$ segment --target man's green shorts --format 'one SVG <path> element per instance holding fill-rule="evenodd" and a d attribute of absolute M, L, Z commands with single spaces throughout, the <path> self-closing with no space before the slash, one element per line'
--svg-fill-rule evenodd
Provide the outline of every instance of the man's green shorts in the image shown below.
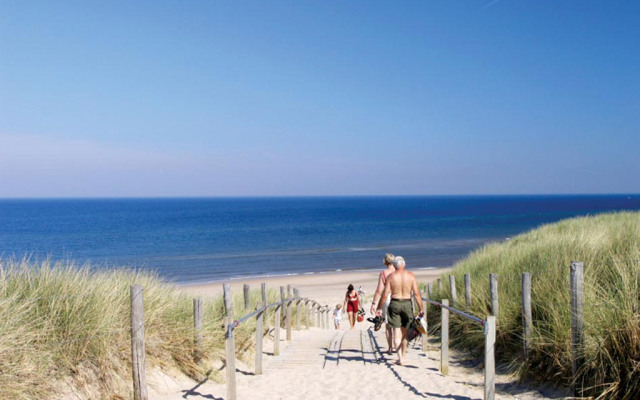
<path fill-rule="evenodd" d="M 409 328 L 410 325 L 414 318 L 411 300 L 409 299 L 392 299 L 388 308 L 388 322 L 392 327 L 397 328 Z"/>

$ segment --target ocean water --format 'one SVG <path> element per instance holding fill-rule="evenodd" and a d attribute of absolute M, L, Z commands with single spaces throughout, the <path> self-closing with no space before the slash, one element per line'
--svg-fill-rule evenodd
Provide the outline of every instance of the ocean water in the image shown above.
<path fill-rule="evenodd" d="M 619 210 L 640 210 L 640 195 L 599 195 L 595 196 L 441 196 L 383 197 L 251 198 L 141 199 L 86 199 L 0 200 L 0 256 L 4 259 L 29 257 L 33 259 L 72 260 L 78 264 L 90 263 L 101 268 L 133 267 L 153 270 L 166 279 L 180 283 L 206 282 L 256 276 L 321 273 L 329 271 L 380 268 L 385 252 L 404 256 L 410 269 L 448 266 L 487 242 L 505 239 L 547 223 L 570 217 Z"/>

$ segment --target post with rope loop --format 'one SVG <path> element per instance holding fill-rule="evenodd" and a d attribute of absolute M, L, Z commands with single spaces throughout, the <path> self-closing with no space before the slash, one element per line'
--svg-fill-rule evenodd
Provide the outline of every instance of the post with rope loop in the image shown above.
<path fill-rule="evenodd" d="M 455 276 L 451 275 L 449 275 L 450 290 L 452 305 L 454 308 L 457 304 L 457 296 L 455 282 Z"/>
<path fill-rule="evenodd" d="M 263 332 L 264 334 L 263 324 L 265 311 L 258 313 L 256 317 L 256 347 L 255 352 L 256 356 L 255 365 L 255 374 L 258 375 L 262 374 L 262 363 L 263 341 Z M 256 309 L 260 309 L 266 306 L 266 304 L 259 302 Z"/>
<path fill-rule="evenodd" d="M 244 284 L 243 287 L 244 308 L 245 311 L 249 310 L 250 304 L 249 305 L 250 295 L 250 288 L 248 284 Z"/>
<path fill-rule="evenodd" d="M 286 339 L 287 341 L 291 341 L 292 335 L 292 301 L 290 300 L 292 296 L 292 289 L 290 284 L 288 284 L 287 287 L 287 299 L 288 299 L 286 303 Z"/>
<path fill-rule="evenodd" d="M 202 332 L 203 328 L 203 300 L 196 298 L 193 299 L 194 323 L 194 361 L 199 364 L 203 355 L 203 336 Z"/>
<path fill-rule="evenodd" d="M 295 288 L 294 289 L 294 295 L 296 299 L 296 330 L 300 331 L 301 327 L 301 321 L 300 304 L 301 300 L 299 294 L 299 290 Z"/>
<path fill-rule="evenodd" d="M 449 369 L 449 311 L 447 308 L 441 307 L 441 373 L 444 375 L 448 375 Z M 445 306 L 449 306 L 449 299 L 444 299 L 440 302 Z"/>
<path fill-rule="evenodd" d="M 274 323 L 274 335 L 273 352 L 274 356 L 280 355 L 280 328 L 281 310 L 282 304 L 276 306 L 275 310 Z"/>
<path fill-rule="evenodd" d="M 496 328 L 496 316 L 487 316 L 484 326 L 485 340 L 484 384 L 484 400 L 495 400 L 495 350 Z"/>
<path fill-rule="evenodd" d="M 223 286 L 224 301 L 225 309 L 225 338 L 226 360 L 226 373 L 227 395 L 227 400 L 236 400 L 235 359 L 235 347 L 234 330 L 235 324 L 233 320 L 233 305 L 230 286 L 227 282 Z"/>
<path fill-rule="evenodd" d="M 465 291 L 465 302 L 467 307 L 471 307 L 472 303 L 471 288 L 471 282 L 470 273 L 469 275 L 468 273 L 464 275 Z"/>
<path fill-rule="evenodd" d="M 146 383 L 145 361 L 144 326 L 143 303 L 143 286 L 138 284 L 130 286 L 131 310 L 131 339 L 132 361 L 132 368 L 134 392 L 134 400 L 147 400 L 148 398 Z"/>

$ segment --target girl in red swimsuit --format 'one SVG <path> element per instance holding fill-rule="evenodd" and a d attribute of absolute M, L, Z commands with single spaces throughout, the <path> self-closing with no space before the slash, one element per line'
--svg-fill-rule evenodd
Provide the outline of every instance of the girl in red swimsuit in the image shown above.
<path fill-rule="evenodd" d="M 345 296 L 344 307 L 348 314 L 351 329 L 355 327 L 356 316 L 360 308 L 360 300 L 359 295 L 352 284 L 350 284 L 347 291 Z"/>

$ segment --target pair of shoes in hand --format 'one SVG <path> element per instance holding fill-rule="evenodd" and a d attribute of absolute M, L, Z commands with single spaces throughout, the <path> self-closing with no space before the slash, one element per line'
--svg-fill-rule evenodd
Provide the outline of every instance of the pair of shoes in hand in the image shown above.
<path fill-rule="evenodd" d="M 367 318 L 367 322 L 368 321 L 374 324 L 374 330 L 377 331 L 379 330 L 383 322 L 383 321 L 382 317 L 378 316 L 373 317 L 375 318 Z"/>

